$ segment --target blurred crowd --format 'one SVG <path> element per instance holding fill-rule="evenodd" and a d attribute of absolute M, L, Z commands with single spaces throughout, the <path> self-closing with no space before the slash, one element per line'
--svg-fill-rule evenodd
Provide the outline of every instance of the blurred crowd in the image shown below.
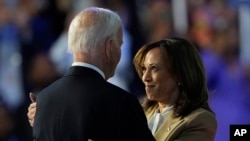
<path fill-rule="evenodd" d="M 244 0 L 135 0 L 131 1 L 125 0 L 0 0 L 0 141 L 32 141 L 32 130 L 28 123 L 26 114 L 28 105 L 31 102 L 29 98 L 29 92 L 39 93 L 39 91 L 62 75 L 72 62 L 72 58 L 67 52 L 67 34 L 68 26 L 73 16 L 85 7 L 94 6 L 109 8 L 115 11 L 121 16 L 124 27 L 124 43 L 122 49 L 122 55 L 116 71 L 115 76 L 108 80 L 110 82 L 134 94 L 139 98 L 144 95 L 144 89 L 142 83 L 136 74 L 132 64 L 132 58 L 141 45 L 145 43 L 174 36 L 179 36 L 187 38 L 195 44 L 203 59 L 206 70 L 208 87 L 210 92 L 210 103 L 213 110 L 215 111 L 218 122 L 218 129 L 216 137 L 216 141 L 229 140 L 229 124 L 250 124 L 250 77 L 250 56 L 250 46 L 249 42 L 250 32 L 250 0 Z"/>

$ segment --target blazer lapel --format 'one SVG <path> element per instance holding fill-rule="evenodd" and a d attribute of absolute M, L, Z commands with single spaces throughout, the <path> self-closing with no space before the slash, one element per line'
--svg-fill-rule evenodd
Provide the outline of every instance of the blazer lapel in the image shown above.
<path fill-rule="evenodd" d="M 159 105 L 154 105 L 156 106 L 149 107 L 145 112 L 146 118 L 147 116 L 147 121 L 149 121 L 149 120 L 153 115 L 155 111 L 156 108 L 157 110 L 158 106 Z"/>
<path fill-rule="evenodd" d="M 155 135 L 154 135 L 156 140 L 159 141 L 163 141 L 170 137 L 174 132 L 172 132 L 176 127 L 184 121 L 184 119 L 179 117 L 175 118 L 174 119 L 173 112 L 174 111 L 172 111 L 167 118 L 163 123 L 161 127 L 156 131 Z"/>

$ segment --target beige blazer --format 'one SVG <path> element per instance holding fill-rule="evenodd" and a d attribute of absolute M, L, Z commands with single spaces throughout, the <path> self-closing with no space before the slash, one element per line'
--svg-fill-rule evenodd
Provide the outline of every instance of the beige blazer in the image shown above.
<path fill-rule="evenodd" d="M 202 108 L 199 108 L 183 118 L 174 118 L 173 116 L 173 112 L 171 112 L 167 118 L 154 134 L 155 137 L 157 141 L 212 141 L 214 140 L 217 128 L 217 122 L 214 115 L 206 110 Z M 157 107 L 157 106 L 150 108 L 145 111 L 148 121 L 150 119 Z"/>

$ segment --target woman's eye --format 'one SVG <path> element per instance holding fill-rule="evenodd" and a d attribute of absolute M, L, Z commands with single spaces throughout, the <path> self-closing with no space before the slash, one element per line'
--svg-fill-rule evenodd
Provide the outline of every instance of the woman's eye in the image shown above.
<path fill-rule="evenodd" d="M 151 69 L 153 70 L 157 70 L 157 67 L 156 66 L 152 66 Z"/>

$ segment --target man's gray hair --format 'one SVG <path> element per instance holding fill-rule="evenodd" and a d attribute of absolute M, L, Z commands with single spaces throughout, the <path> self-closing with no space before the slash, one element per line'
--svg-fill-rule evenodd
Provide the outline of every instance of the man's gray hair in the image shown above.
<path fill-rule="evenodd" d="M 69 27 L 68 36 L 68 51 L 69 53 L 82 52 L 92 52 L 92 50 L 97 50 L 100 45 L 104 43 L 107 38 L 112 38 L 116 43 L 117 41 L 117 34 L 120 28 L 122 28 L 122 23 L 120 18 L 117 13 L 108 9 L 101 8 L 95 7 L 89 7 L 78 13 L 72 21 Z"/>

